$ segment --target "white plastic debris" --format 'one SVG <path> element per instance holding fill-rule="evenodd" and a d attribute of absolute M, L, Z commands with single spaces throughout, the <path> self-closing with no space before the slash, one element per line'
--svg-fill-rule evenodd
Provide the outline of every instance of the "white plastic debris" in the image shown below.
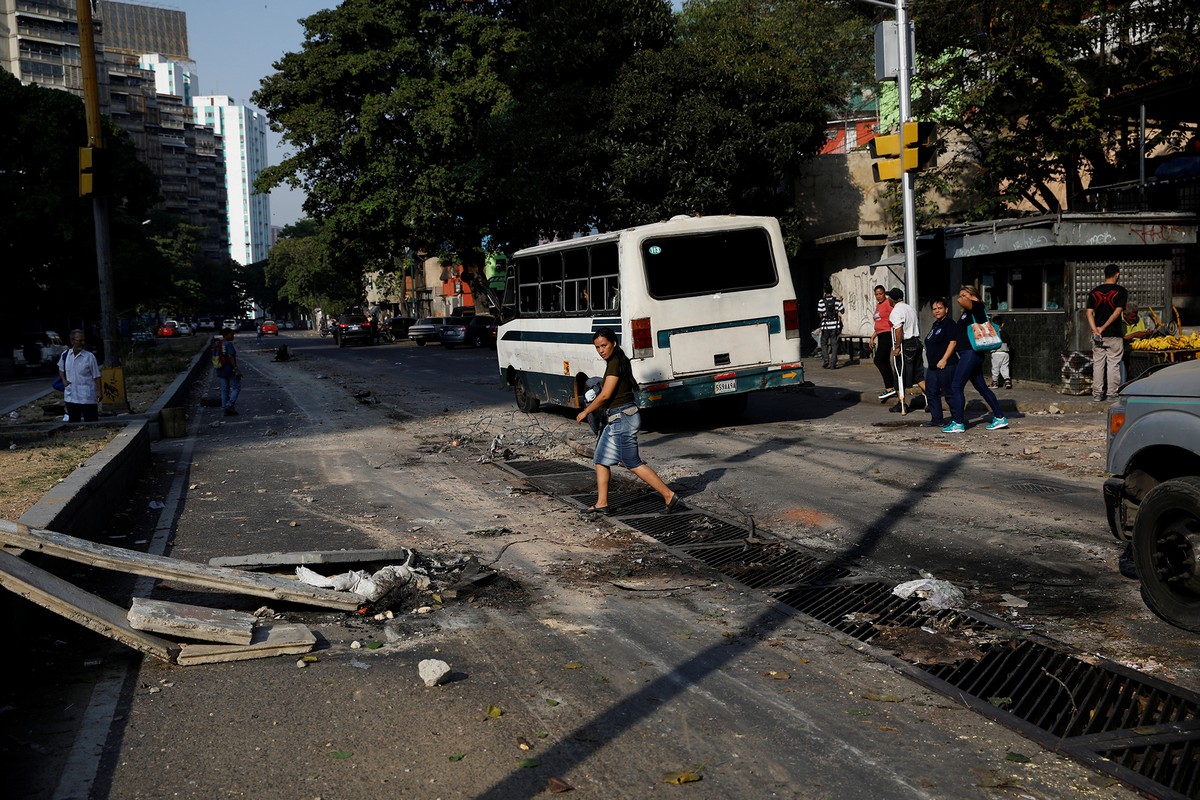
<path fill-rule="evenodd" d="M 405 564 L 385 566 L 371 575 L 362 570 L 343 573 L 329 577 L 323 576 L 303 566 L 297 566 L 296 571 L 297 579 L 309 585 L 353 593 L 373 602 L 381 598 L 394 588 L 412 583 L 428 585 L 428 577 L 412 569 L 413 554 L 410 550 Z"/>
<path fill-rule="evenodd" d="M 923 600 L 922 607 L 927 610 L 939 610 L 963 607 L 965 600 L 964 595 L 959 589 L 949 582 L 931 578 L 924 578 L 900 584 L 893 588 L 892 594 L 902 598 L 908 598 L 915 594 Z"/>
<path fill-rule="evenodd" d="M 1011 594 L 1003 593 L 1001 595 L 1002 601 L 1000 605 L 1012 608 L 1024 608 L 1029 606 L 1028 601 Z"/>
<path fill-rule="evenodd" d="M 450 672 L 450 667 L 446 662 L 435 659 L 426 659 L 419 662 L 418 668 L 420 677 L 424 683 L 426 687 L 434 687 L 444 681 Z"/>

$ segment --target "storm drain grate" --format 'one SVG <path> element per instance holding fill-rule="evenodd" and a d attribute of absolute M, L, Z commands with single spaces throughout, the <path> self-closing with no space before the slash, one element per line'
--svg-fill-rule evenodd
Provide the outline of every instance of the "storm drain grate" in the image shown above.
<path fill-rule="evenodd" d="M 622 521 L 627 525 L 662 542 L 669 547 L 727 541 L 745 541 L 748 533 L 746 529 L 711 517 L 702 513 L 678 513 L 671 515 L 663 515 L 656 517 L 639 517 Z"/>
<path fill-rule="evenodd" d="M 584 474 L 590 476 L 594 475 L 594 470 L 586 468 L 574 462 L 558 460 L 546 460 L 544 461 L 519 461 L 507 462 L 506 466 L 528 477 L 564 474 Z"/>
<path fill-rule="evenodd" d="M 853 578 L 849 566 L 824 562 L 799 547 L 708 514 L 684 509 L 675 515 L 662 515 L 662 498 L 654 492 L 612 492 L 609 503 L 621 523 L 649 535 L 680 554 L 698 560 L 747 587 L 766 590 L 776 600 L 836 630 L 898 657 L 879 655 L 914 678 L 1055 751 L 1064 753 L 1153 797 L 1200 799 L 1200 695 L 1110 662 L 1093 663 L 1074 654 L 1069 647 L 1013 629 L 1004 623 L 966 610 L 928 611 L 918 597 L 902 598 L 892 594 L 892 583 Z M 527 475 L 563 475 L 588 470 L 568 462 L 511 462 L 502 466 Z M 954 639 L 954 645 L 925 662 L 906 651 L 924 635 L 936 642 Z M 1049 484 L 1032 482 L 1007 485 L 1005 489 L 1025 493 L 1054 494 L 1071 490 Z M 584 507 L 595 502 L 595 492 L 565 496 Z"/>

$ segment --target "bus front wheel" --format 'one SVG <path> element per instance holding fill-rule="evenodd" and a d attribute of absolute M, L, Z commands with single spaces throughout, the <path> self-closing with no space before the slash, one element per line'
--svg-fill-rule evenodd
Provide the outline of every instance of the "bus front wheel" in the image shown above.
<path fill-rule="evenodd" d="M 515 386 L 515 394 L 516 400 L 519 410 L 525 413 L 531 413 L 536 412 L 539 406 L 539 401 L 537 397 L 533 396 L 529 390 L 527 378 L 522 374 L 518 376 Z"/>

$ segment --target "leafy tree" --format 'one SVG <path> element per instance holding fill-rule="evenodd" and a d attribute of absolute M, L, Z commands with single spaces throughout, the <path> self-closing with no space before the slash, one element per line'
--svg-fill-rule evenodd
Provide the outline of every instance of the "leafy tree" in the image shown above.
<path fill-rule="evenodd" d="M 597 222 L 606 197 L 610 155 L 604 139 L 619 73 L 633 53 L 664 48 L 673 40 L 674 22 L 668 5 L 661 0 L 531 0 L 513 4 L 513 23 L 520 30 L 511 64 L 503 73 L 512 97 L 488 122 L 485 139 L 490 151 L 492 179 L 488 185 L 496 214 L 492 245 L 508 242 L 525 243 L 589 228 Z"/>
<path fill-rule="evenodd" d="M 331 236 L 328 223 L 319 223 L 310 219 L 302 219 L 294 225 L 285 227 L 277 243 L 272 249 L 264 269 L 264 279 L 271 287 L 278 287 L 275 293 L 279 299 L 306 309 L 322 308 L 326 314 L 334 314 L 344 307 L 357 303 L 362 295 L 362 270 L 338 269 L 331 255 Z"/>
<path fill-rule="evenodd" d="M 254 98 L 296 153 L 260 176 L 260 191 L 285 183 L 307 189 L 306 210 L 314 217 L 329 221 L 346 247 L 323 254 L 335 264 L 345 249 L 383 256 L 411 244 L 475 248 L 491 214 L 484 209 L 487 176 L 482 124 L 509 96 L 498 72 L 514 45 L 510 24 L 504 16 L 509 3 L 498 0 L 465 3 L 458 0 L 348 0 L 336 8 L 304 18 L 305 40 L 299 53 L 288 53 L 274 65 L 277 72 L 265 78 Z"/>
<path fill-rule="evenodd" d="M 670 48 L 636 53 L 620 77 L 607 145 L 613 163 L 603 224 L 610 228 L 687 213 L 739 213 L 775 215 L 789 228 L 797 213 L 792 182 L 802 159 L 814 154 L 824 140 L 825 121 L 847 99 L 852 81 L 865 78 L 868 46 L 861 20 L 840 7 L 816 0 L 691 0 L 679 16 L 678 40 Z"/>
<path fill-rule="evenodd" d="M 0 69 L 0 107 L 5 108 L 5 124 L 0 136 L 0 258 L 10 283 L 5 284 L 18 305 L 16 313 L 4 315 L 10 336 L 20 327 L 38 325 L 73 326 L 99 318 L 98 284 L 92 202 L 78 197 L 78 148 L 88 141 L 82 100 L 65 92 L 34 86 L 23 86 L 14 76 Z M 137 224 L 157 198 L 157 184 L 151 172 L 136 160 L 134 149 L 127 136 L 106 120 L 105 140 L 110 176 L 108 180 L 113 268 L 119 303 L 130 304 L 146 286 L 141 280 L 132 280 L 143 261 L 124 257 L 137 248 L 128 246 L 146 237 Z"/>
<path fill-rule="evenodd" d="M 1159 78 L 1194 71 L 1200 52 L 1200 16 L 1194 4 L 1180 0 L 1098 2 L 1082 0 L 1048 3 L 1041 0 L 972 0 L 966 3 L 943 0 L 921 0 L 913 5 L 919 51 L 925 56 L 918 116 L 938 112 L 945 127 L 967 146 L 950 168 L 960 176 L 960 195 L 973 197 L 969 217 L 1002 216 L 1013 204 L 1024 203 L 1047 213 L 1080 208 L 1083 187 L 1096 178 L 1110 176 L 1138 157 L 1131 135 L 1100 115 L 1100 99 L 1106 94 Z"/>

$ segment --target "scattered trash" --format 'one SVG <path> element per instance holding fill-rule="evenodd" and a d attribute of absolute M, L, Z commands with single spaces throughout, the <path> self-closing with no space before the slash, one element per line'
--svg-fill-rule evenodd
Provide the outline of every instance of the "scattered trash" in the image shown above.
<path fill-rule="evenodd" d="M 359 669 L 365 670 L 370 669 L 370 665 L 364 662 L 355 659 L 349 662 L 349 666 Z"/>
<path fill-rule="evenodd" d="M 358 640 L 354 640 L 349 645 L 351 649 L 359 649 L 362 647 L 362 643 Z"/>
<path fill-rule="evenodd" d="M 303 659 L 299 659 L 296 663 L 297 668 L 304 669 L 309 665 Z"/>
<path fill-rule="evenodd" d="M 370 575 L 362 570 L 347 572 L 327 578 L 303 566 L 296 567 L 296 575 L 298 580 L 309 585 L 353 593 L 373 602 L 377 601 L 395 588 L 415 583 L 423 588 L 428 585 L 429 579 L 412 568 L 413 554 L 410 550 L 404 565 L 391 565 L 384 567 Z"/>
<path fill-rule="evenodd" d="M 158 501 L 150 501 L 148 505 L 149 509 L 161 509 L 165 508 L 165 503 Z"/>
<path fill-rule="evenodd" d="M 893 588 L 892 594 L 902 598 L 908 598 L 915 594 L 922 599 L 921 607 L 926 610 L 939 610 L 957 608 L 961 607 L 965 601 L 964 595 L 959 589 L 949 582 L 931 578 L 924 578 L 903 583 Z"/>
<path fill-rule="evenodd" d="M 450 672 L 450 667 L 446 662 L 435 659 L 426 659 L 419 662 L 418 669 L 420 677 L 426 687 L 433 687 L 438 685 L 444 681 Z"/>
<path fill-rule="evenodd" d="M 665 783 L 678 785 L 702 780 L 702 775 L 694 770 L 687 769 L 683 770 L 664 773 L 661 780 Z"/>
<path fill-rule="evenodd" d="M 17 411 L 13 411 L 9 413 L 9 417 L 14 420 L 15 420 L 19 419 L 20 415 Z"/>
<path fill-rule="evenodd" d="M 1012 608 L 1023 608 L 1028 607 L 1029 603 L 1025 600 L 1010 594 L 1005 593 L 1001 595 L 1003 601 L 1000 605 Z"/>

